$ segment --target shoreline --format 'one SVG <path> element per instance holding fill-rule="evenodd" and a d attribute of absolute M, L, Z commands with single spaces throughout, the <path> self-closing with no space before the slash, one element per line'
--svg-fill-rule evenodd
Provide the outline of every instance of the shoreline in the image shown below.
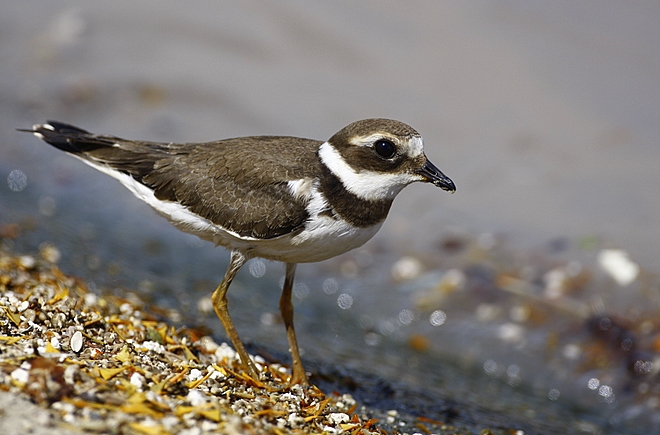
<path fill-rule="evenodd" d="M 0 400 L 8 406 L 0 421 L 12 433 L 75 433 L 178 434 L 191 435 L 210 433 L 325 433 L 329 434 L 454 433 L 458 428 L 429 418 L 400 416 L 396 410 L 381 411 L 360 406 L 350 394 L 324 393 L 316 387 L 288 386 L 289 370 L 278 363 L 268 363 L 259 356 L 253 358 L 261 371 L 259 379 L 252 379 L 243 373 L 236 353 L 226 343 L 218 344 L 200 328 L 176 327 L 163 310 L 147 306 L 133 294 L 128 299 L 91 293 L 83 281 L 64 275 L 55 265 L 60 253 L 53 246 L 46 246 L 37 257 L 27 255 L 17 256 L 0 249 L 0 366 L 3 376 L 0 386 Z M 26 420 L 26 413 L 11 411 L 29 409 L 37 417 Z M 482 433 L 500 433 L 484 429 Z"/>

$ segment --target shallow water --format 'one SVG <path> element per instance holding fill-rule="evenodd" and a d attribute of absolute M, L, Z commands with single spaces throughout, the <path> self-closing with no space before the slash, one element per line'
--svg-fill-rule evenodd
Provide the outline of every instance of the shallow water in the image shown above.
<path fill-rule="evenodd" d="M 0 224 L 19 222 L 25 230 L 14 242 L 19 248 L 34 249 L 43 241 L 53 242 L 63 253 L 61 267 L 105 286 L 138 288 L 160 304 L 179 307 L 190 318 L 196 317 L 198 301 L 214 288 L 224 272 L 227 254 L 174 229 L 112 180 L 15 129 L 48 119 L 64 120 L 99 133 L 162 141 L 202 141 L 242 135 L 283 134 L 325 139 L 354 119 L 387 116 L 409 122 L 424 135 L 428 157 L 458 184 L 453 196 L 429 186 L 416 185 L 403 190 L 381 232 L 361 251 L 317 265 L 302 265 L 298 273 L 297 321 L 301 343 L 309 359 L 324 359 L 420 385 L 431 384 L 464 399 L 489 405 L 511 388 L 538 409 L 551 403 L 570 414 L 578 401 L 578 416 L 596 427 L 625 427 L 619 422 L 638 411 L 621 399 L 618 409 L 587 388 L 570 391 L 571 382 L 584 386 L 594 373 L 575 380 L 576 369 L 562 372 L 542 355 L 553 320 L 546 320 L 538 330 L 526 329 L 528 343 L 514 352 L 491 332 L 516 334 L 504 317 L 480 324 L 474 320 L 490 306 L 513 309 L 521 304 L 485 291 L 418 308 L 415 301 L 452 266 L 461 270 L 477 261 L 438 250 L 438 244 L 458 234 L 472 240 L 494 234 L 512 252 L 500 260 L 519 272 L 522 256 L 537 273 L 574 260 L 594 269 L 597 249 L 619 246 L 650 274 L 657 273 L 660 241 L 658 182 L 660 116 L 660 37 L 656 30 L 660 9 L 653 1 L 636 5 L 506 2 L 489 5 L 419 2 L 414 8 L 394 2 L 281 3 L 277 4 L 199 2 L 194 9 L 177 2 L 93 4 L 76 0 L 49 4 L 26 1 L 6 3 L 0 15 L 0 179 Z M 266 273 L 258 279 L 245 270 L 231 291 L 232 312 L 246 340 L 286 350 L 284 333 L 275 327 L 281 265 L 266 262 Z M 606 310 L 636 321 L 640 311 L 658 309 L 656 290 L 621 288 L 602 278 L 592 280 L 584 300 L 601 295 Z M 403 283 L 390 279 L 392 266 L 405 254 L 424 260 L 423 274 Z M 583 321 L 551 311 L 571 345 L 586 336 Z M 430 348 L 420 353 L 408 345 L 408 337 L 419 335 L 430 339 Z M 442 328 L 431 327 L 427 316 L 440 309 L 448 316 Z M 524 386 L 512 388 L 507 381 L 519 369 Z M 443 365 L 457 366 L 459 375 L 443 379 Z M 559 399 L 547 399 L 553 389 L 563 392 Z M 210 315 L 207 324 L 219 329 L 219 323 Z M 469 277 L 477 281 L 483 272 L 480 268 Z M 580 250 L 581 241 L 593 247 Z"/>

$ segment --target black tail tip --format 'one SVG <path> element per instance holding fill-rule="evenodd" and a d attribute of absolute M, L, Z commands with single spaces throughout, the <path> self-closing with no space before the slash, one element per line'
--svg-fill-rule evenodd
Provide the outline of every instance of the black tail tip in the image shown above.
<path fill-rule="evenodd" d="M 19 131 L 29 132 L 48 143 L 62 150 L 70 152 L 75 152 L 77 151 L 71 144 L 70 140 L 82 135 L 88 135 L 89 132 L 69 124 L 63 123 L 58 121 L 48 120 L 46 123 L 33 125 L 32 129 L 19 129 Z"/>
<path fill-rule="evenodd" d="M 33 134 L 50 135 L 54 134 L 67 135 L 90 134 L 88 131 L 66 123 L 51 120 L 47 120 L 45 124 L 34 124 L 32 129 L 17 129 L 17 131 L 35 133 Z"/>
<path fill-rule="evenodd" d="M 47 120 L 46 124 L 37 125 L 33 126 L 34 131 L 45 130 L 59 134 L 65 135 L 88 134 L 90 133 L 85 130 L 66 123 L 61 122 L 52 120 Z"/>

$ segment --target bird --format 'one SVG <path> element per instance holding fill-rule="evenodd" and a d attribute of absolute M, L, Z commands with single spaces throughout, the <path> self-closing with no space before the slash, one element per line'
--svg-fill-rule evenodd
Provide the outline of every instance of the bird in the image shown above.
<path fill-rule="evenodd" d="M 456 185 L 425 156 L 421 134 L 407 124 L 392 119 L 370 118 L 351 123 L 324 141 L 287 136 L 247 136 L 202 143 L 171 143 L 129 140 L 109 135 L 97 135 L 64 122 L 50 121 L 24 130 L 117 180 L 176 227 L 230 251 L 230 262 L 221 282 L 212 294 L 212 304 L 234 347 L 248 376 L 258 380 L 259 373 L 244 346 L 229 313 L 226 296 L 233 279 L 248 259 L 256 257 L 285 263 L 285 277 L 279 304 L 292 359 L 290 384 L 308 385 L 308 377 L 301 359 L 293 319 L 292 289 L 297 264 L 321 261 L 360 247 L 375 235 L 385 220 L 394 199 L 405 186 L 415 182 L 427 182 L 453 194 Z"/>

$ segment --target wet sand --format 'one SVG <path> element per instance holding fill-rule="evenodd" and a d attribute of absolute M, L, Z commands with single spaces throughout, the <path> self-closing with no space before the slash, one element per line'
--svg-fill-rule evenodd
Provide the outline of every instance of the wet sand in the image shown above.
<path fill-rule="evenodd" d="M 84 282 L 62 274 L 53 262 L 60 255 L 54 246 L 43 248 L 40 257 L 13 255 L 0 250 L 0 306 L 3 314 L 0 320 L 0 368 L 4 376 L 0 381 L 0 403 L 4 403 L 0 424 L 7 433 L 119 433 L 123 434 L 286 433 L 359 433 L 364 435 L 395 433 L 484 433 L 487 427 L 490 434 L 533 433 L 519 429 L 531 425 L 527 422 L 516 422 L 464 404 L 445 402 L 427 392 L 401 388 L 384 380 L 343 371 L 328 364 L 321 364 L 312 374 L 312 382 L 318 381 L 327 393 L 314 386 L 290 386 L 290 371 L 278 363 L 254 357 L 259 373 L 259 379 L 248 377 L 242 370 L 238 356 L 228 345 L 215 343 L 206 329 L 178 325 L 171 319 L 180 316 L 175 311 L 146 306 L 134 292 L 123 298 L 88 292 Z M 339 392 L 347 388 L 362 396 L 371 406 L 358 403 L 350 394 Z M 387 402 L 393 409 L 382 409 Z"/>

